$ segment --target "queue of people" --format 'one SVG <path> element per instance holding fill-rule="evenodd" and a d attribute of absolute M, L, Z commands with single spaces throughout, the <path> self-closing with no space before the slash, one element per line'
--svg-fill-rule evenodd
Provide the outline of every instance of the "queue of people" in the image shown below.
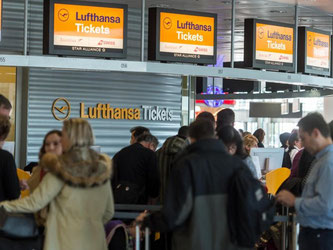
<path fill-rule="evenodd" d="M 109 156 L 98 153 L 90 148 L 94 143 L 93 131 L 87 120 L 76 118 L 64 121 L 62 131 L 53 130 L 46 134 L 39 155 L 39 163 L 33 168 L 31 178 L 26 182 L 18 180 L 14 160 L 10 153 L 0 149 L 0 204 L 7 212 L 18 212 L 35 213 L 37 223 L 43 230 L 44 237 L 43 250 L 88 249 L 104 250 L 109 249 L 125 250 L 133 247 L 128 241 L 136 235 L 133 230 L 135 223 L 140 224 L 142 229 L 148 227 L 154 232 L 172 232 L 172 241 L 169 236 L 165 240 L 166 249 L 180 250 L 184 249 L 199 250 L 242 249 L 230 237 L 227 214 L 228 184 L 239 168 L 243 168 L 250 172 L 249 178 L 261 179 L 261 175 L 256 168 L 250 156 L 251 148 L 261 147 L 266 132 L 259 128 L 253 135 L 248 132 L 241 133 L 234 128 L 235 114 L 231 109 L 224 109 L 217 114 L 217 122 L 210 113 L 201 113 L 194 122 L 187 126 L 181 127 L 176 135 L 168 138 L 158 150 L 158 139 L 145 127 L 135 127 L 130 130 L 131 134 L 130 145 L 120 150 L 111 160 Z M 333 167 L 332 124 L 328 125 L 319 113 L 310 113 L 298 122 L 299 129 L 280 135 L 282 146 L 285 150 L 283 165 L 289 160 L 291 169 L 294 174 L 284 183 L 281 191 L 276 196 L 276 200 L 283 205 L 295 208 L 301 227 L 299 242 L 301 250 L 316 249 L 333 250 L 333 198 L 332 193 Z M 150 213 L 146 211 L 140 214 L 135 221 L 113 221 L 115 203 L 134 204 L 162 204 L 162 211 Z M 7 99 L 0 95 L 0 145 L 5 140 L 10 128 L 9 117 L 11 106 Z M 19 200 L 20 189 L 30 189 L 30 195 Z"/>

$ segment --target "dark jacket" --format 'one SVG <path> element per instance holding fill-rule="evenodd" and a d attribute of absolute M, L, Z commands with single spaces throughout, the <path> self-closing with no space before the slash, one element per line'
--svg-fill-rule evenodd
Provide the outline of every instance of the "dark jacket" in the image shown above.
<path fill-rule="evenodd" d="M 203 139 L 187 147 L 185 152 L 175 163 L 169 181 L 167 189 L 165 202 L 163 208 L 160 212 L 156 212 L 145 218 L 144 225 L 149 227 L 153 230 L 165 232 L 166 231 L 173 231 L 172 250 L 201 250 L 205 249 L 214 250 L 232 250 L 238 248 L 230 242 L 227 224 L 227 192 L 228 182 L 236 169 L 240 167 L 246 167 L 242 161 L 237 157 L 230 156 L 226 151 L 222 141 L 214 139 Z"/>
<path fill-rule="evenodd" d="M 155 153 L 151 150 L 143 146 L 139 143 L 135 143 L 122 149 L 114 156 L 113 161 L 113 168 L 114 174 L 111 183 L 114 191 L 120 181 L 124 181 L 135 184 L 139 187 L 145 190 L 145 196 L 141 203 L 147 203 L 149 197 L 154 198 L 159 195 L 160 183 L 160 179 L 157 165 L 157 161 Z M 117 203 L 116 199 L 114 203 Z"/>
<path fill-rule="evenodd" d="M 18 177 L 17 175 L 15 162 L 13 157 L 12 154 L 7 151 L 0 149 L 0 201 L 9 200 L 13 200 L 19 198 L 20 194 L 20 189 Z"/>
<path fill-rule="evenodd" d="M 168 137 L 167 139 L 164 143 L 162 147 L 156 152 L 157 157 L 161 183 L 160 198 L 160 202 L 163 204 L 165 193 L 166 188 L 168 180 L 172 167 L 172 165 L 176 157 L 187 145 L 186 140 L 178 136 Z"/>

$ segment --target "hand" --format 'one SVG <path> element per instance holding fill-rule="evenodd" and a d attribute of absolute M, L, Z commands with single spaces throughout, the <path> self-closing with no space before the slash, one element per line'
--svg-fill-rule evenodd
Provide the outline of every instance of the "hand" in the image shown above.
<path fill-rule="evenodd" d="M 146 209 L 144 212 L 139 215 L 136 219 L 136 222 L 139 224 L 143 222 L 144 218 L 148 215 L 148 211 Z"/>
<path fill-rule="evenodd" d="M 27 182 L 27 180 L 20 180 L 19 182 L 21 190 L 24 191 L 25 190 L 29 190 L 29 186 Z"/>
<path fill-rule="evenodd" d="M 283 205 L 289 207 L 293 207 L 295 205 L 295 201 L 296 197 L 290 192 L 286 190 L 281 190 L 276 196 L 276 200 Z"/>

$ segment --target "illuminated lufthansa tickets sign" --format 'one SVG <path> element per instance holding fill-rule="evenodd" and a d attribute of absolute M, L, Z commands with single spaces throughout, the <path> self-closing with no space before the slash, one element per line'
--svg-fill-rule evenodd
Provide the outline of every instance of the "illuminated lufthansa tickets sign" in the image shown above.
<path fill-rule="evenodd" d="M 100 3 L 56 0 L 49 0 L 47 8 L 50 17 L 44 16 L 45 20 L 44 24 L 48 31 L 47 38 L 47 42 L 44 47 L 44 52 L 51 54 L 78 55 L 89 56 L 116 57 L 120 58 L 125 57 L 126 51 L 127 17 L 127 5 Z"/>
<path fill-rule="evenodd" d="M 322 31 L 306 27 L 298 27 L 298 72 L 313 74 L 328 76 L 330 76 L 331 68 L 331 36 L 330 32 Z"/>
<path fill-rule="evenodd" d="M 323 34 L 315 32 L 308 31 L 306 32 L 307 44 L 307 60 L 306 65 L 310 66 L 329 69 L 330 65 L 330 36 L 326 34 Z"/>
<path fill-rule="evenodd" d="M 294 53 L 295 49 L 294 30 L 293 25 L 276 23 L 268 21 L 264 21 L 255 19 L 247 19 L 245 22 L 245 37 L 244 42 L 245 50 L 244 54 L 246 65 L 252 64 L 249 66 L 256 68 L 263 68 L 283 70 L 292 71 L 294 68 L 294 64 L 295 58 Z"/>
<path fill-rule="evenodd" d="M 211 63 L 215 64 L 216 60 L 216 14 L 202 13 L 168 9 L 152 8 L 149 11 L 149 39 L 148 58 L 149 60 L 170 61 L 175 61 L 197 63 Z"/>

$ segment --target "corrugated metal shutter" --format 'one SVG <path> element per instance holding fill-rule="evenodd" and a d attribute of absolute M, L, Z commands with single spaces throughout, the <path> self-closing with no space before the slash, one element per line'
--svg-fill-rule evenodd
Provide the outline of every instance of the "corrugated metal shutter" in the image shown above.
<path fill-rule="evenodd" d="M 70 102 L 72 110 L 71 117 L 79 117 L 80 113 L 80 102 L 84 102 L 86 107 L 94 107 L 98 103 L 109 104 L 113 107 L 128 108 L 141 108 L 142 105 L 153 106 L 167 107 L 173 111 L 173 121 L 164 122 L 160 121 L 132 120 L 91 119 L 89 120 L 93 128 L 96 139 L 96 145 L 102 146 L 102 151 L 112 156 L 123 147 L 129 144 L 130 136 L 129 128 L 139 125 L 149 127 L 152 133 L 162 142 L 169 136 L 176 134 L 180 125 L 181 103 L 181 79 L 175 77 L 140 74 L 93 72 L 56 71 L 40 69 L 33 69 L 30 71 L 29 94 L 28 135 L 28 155 L 27 162 L 36 161 L 39 149 L 42 143 L 43 137 L 49 130 L 57 128 L 61 129 L 62 123 L 54 119 L 51 112 L 52 102 L 59 97 L 64 97 Z"/>
<path fill-rule="evenodd" d="M 84 101 L 87 106 L 95 106 L 98 102 L 107 103 L 115 107 L 140 107 L 144 105 L 167 107 L 173 110 L 174 120 L 170 122 L 115 120 L 90 120 L 94 130 L 96 139 L 96 145 L 100 145 L 103 151 L 111 156 L 129 143 L 130 136 L 129 129 L 134 126 L 140 125 L 149 127 L 162 143 L 166 137 L 176 134 L 180 125 L 181 101 L 181 79 L 177 77 L 161 76 L 142 74 L 114 73 L 88 72 L 58 71 L 39 69 L 31 69 L 30 73 L 29 88 L 28 139 L 27 162 L 36 161 L 44 135 L 50 130 L 56 128 L 60 129 L 62 124 L 54 119 L 51 113 L 51 107 L 53 100 L 59 97 L 65 97 L 70 101 L 73 109 L 71 117 L 79 117 L 79 102 Z M 0 51 L 18 54 L 23 54 L 24 4 L 23 0 L 3 0 L 3 19 L 2 40 L 0 44 Z M 28 46 L 29 55 L 42 55 L 43 27 L 43 0 L 29 0 Z M 140 9 L 128 9 L 128 48 L 126 60 L 139 60 L 140 52 L 140 22 L 141 18 Z"/>
<path fill-rule="evenodd" d="M 3 0 L 3 12 L 2 35 L 2 39 L 0 43 L 0 51 L 18 54 L 23 54 L 24 17 L 24 1 L 20 0 Z M 29 19 L 28 26 L 28 53 L 31 55 L 42 55 L 43 35 L 43 0 L 30 0 L 28 7 L 28 15 Z M 127 60 L 139 60 L 140 58 L 141 30 L 141 10 L 129 8 L 128 11 L 128 27 Z M 148 31 L 147 20 L 147 14 L 146 17 L 145 30 Z M 146 43 L 145 48 L 147 48 L 147 33 L 146 36 Z M 126 1 L 120 1 L 118 2 L 126 4 Z M 145 53 L 145 57 L 147 57 L 147 53 Z"/>

